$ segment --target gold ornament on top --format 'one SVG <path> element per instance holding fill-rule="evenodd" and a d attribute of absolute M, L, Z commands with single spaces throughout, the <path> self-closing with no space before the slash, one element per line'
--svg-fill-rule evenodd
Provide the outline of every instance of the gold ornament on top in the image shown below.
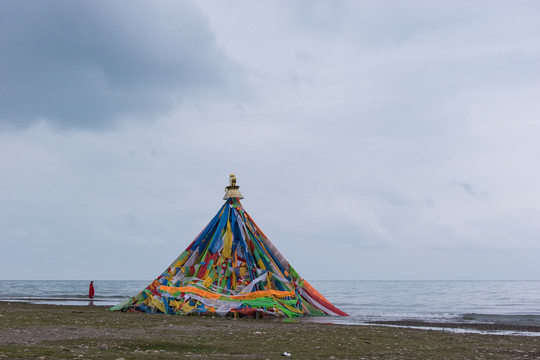
<path fill-rule="evenodd" d="M 225 189 L 226 192 L 223 199 L 226 200 L 230 198 L 234 198 L 243 199 L 243 197 L 239 190 L 239 186 L 236 185 L 236 178 L 235 176 L 232 172 L 229 177 L 229 185 Z"/>

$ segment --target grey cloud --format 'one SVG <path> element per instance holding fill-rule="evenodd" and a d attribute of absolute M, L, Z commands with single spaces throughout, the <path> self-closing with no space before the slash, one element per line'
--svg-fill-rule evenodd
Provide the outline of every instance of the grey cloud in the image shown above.
<path fill-rule="evenodd" d="M 98 129 L 112 126 L 116 117 L 133 116 L 149 118 L 168 110 L 188 98 L 224 93 L 239 71 L 218 46 L 206 18 L 200 10 L 190 2 L 102 1 L 5 1 L 0 4 L 0 97 L 2 101 L 0 108 L 0 125 L 7 127 L 24 127 L 40 119 L 48 121 L 57 128 L 75 128 Z"/>
<path fill-rule="evenodd" d="M 470 5 L 462 4 L 456 5 L 452 3 L 445 4 L 422 1 L 387 1 L 384 6 L 375 2 L 341 1 L 324 1 L 316 0 L 304 1 L 300 0 L 292 2 L 294 4 L 288 18 L 300 30 L 311 35 L 315 33 L 319 36 L 333 38 L 341 40 L 344 34 L 348 33 L 360 48 L 381 48 L 398 45 L 417 40 L 435 32 L 454 31 L 456 24 L 463 26 L 478 20 L 486 12 L 481 10 L 474 4 Z"/>
<path fill-rule="evenodd" d="M 479 193 L 470 183 L 462 182 L 461 182 L 454 180 L 452 183 L 453 186 L 456 186 L 460 188 L 470 195 L 474 197 L 480 197 L 484 195 L 483 193 Z"/>
<path fill-rule="evenodd" d="M 311 279 L 533 278 L 537 272 L 538 228 L 540 171 L 535 167 L 540 149 L 535 134 L 539 134 L 537 10 L 535 3 L 504 4 L 412 2 L 322 2 L 298 1 L 262 2 L 197 0 L 209 21 L 191 3 L 135 2 L 0 2 L 0 116 L 4 125 L 29 124 L 37 117 L 56 117 L 57 128 L 105 128 L 123 114 L 152 118 L 179 103 L 174 110 L 146 125 L 130 121 L 115 131 L 56 131 L 41 123 L 22 131 L 0 131 L 0 158 L 0 277 L 34 279 L 36 266 L 43 278 L 151 279 L 189 244 L 220 208 L 229 172 L 236 173 L 248 213 L 300 273 Z M 255 101 L 248 101 L 235 81 L 245 79 L 256 90 Z M 221 47 L 250 71 L 235 70 Z M 97 270 L 80 257 L 80 253 L 105 265 Z M 358 261 L 346 262 L 331 252 L 348 254 Z M 133 261 L 145 253 L 145 262 L 134 270 Z M 70 106 L 60 107 L 58 98 Z M 77 270 L 66 275 L 65 268 Z"/>
<path fill-rule="evenodd" d="M 467 183 L 464 183 L 456 182 L 454 183 L 463 189 L 468 193 L 474 196 L 476 196 L 476 192 L 474 192 L 471 185 Z"/>

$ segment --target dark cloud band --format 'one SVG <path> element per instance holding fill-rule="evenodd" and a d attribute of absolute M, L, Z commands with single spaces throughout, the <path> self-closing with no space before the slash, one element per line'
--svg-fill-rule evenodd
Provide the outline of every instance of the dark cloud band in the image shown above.
<path fill-rule="evenodd" d="M 189 2 L 105 1 L 85 2 L 58 0 L 54 1 L 3 1 L 0 6 L 0 94 L 2 101 L 0 108 L 0 124 L 12 127 L 24 127 L 38 120 L 45 120 L 58 128 L 100 129 L 109 127 L 118 116 L 139 116 L 148 118 L 167 110 L 188 97 L 207 91 L 218 93 L 226 86 L 231 63 L 218 47 L 207 20 L 199 8 Z"/>

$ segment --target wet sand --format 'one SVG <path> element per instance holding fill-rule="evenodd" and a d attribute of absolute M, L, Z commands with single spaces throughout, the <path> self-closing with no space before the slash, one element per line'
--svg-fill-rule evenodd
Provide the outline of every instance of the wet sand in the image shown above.
<path fill-rule="evenodd" d="M 410 322 L 387 323 L 379 325 L 340 325 L 297 321 L 240 319 L 187 316 L 175 316 L 111 312 L 100 306 L 63 306 L 0 302 L 0 359 L 59 359 L 184 359 L 188 358 L 207 359 L 278 359 L 287 358 L 283 353 L 291 353 L 290 359 L 507 359 L 540 359 L 540 336 L 491 335 L 427 330 L 403 327 L 391 327 L 387 325 L 434 327 L 441 324 Z M 476 325 L 475 329 L 494 330 L 533 331 L 530 327 L 496 328 L 489 324 L 454 324 L 461 326 Z"/>

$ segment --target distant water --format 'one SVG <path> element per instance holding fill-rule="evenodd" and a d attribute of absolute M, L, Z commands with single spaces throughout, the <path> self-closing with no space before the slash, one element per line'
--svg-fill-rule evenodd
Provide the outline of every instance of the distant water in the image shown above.
<path fill-rule="evenodd" d="M 333 281 L 312 281 L 312 285 L 336 306 L 348 313 L 351 317 L 335 319 L 335 323 L 358 323 L 399 320 L 417 320 L 433 322 L 474 322 L 528 325 L 540 326 L 540 281 Z"/>
<path fill-rule="evenodd" d="M 59 280 L 0 280 L 0 301 L 21 301 L 42 304 L 69 305 L 88 305 L 90 301 L 88 297 L 90 281 L 70 280 L 61 281 Z M 93 305 L 102 305 L 111 306 L 116 304 L 128 297 L 135 295 L 147 286 L 152 280 L 134 281 L 94 281 L 95 295 L 93 301 Z"/>
<path fill-rule="evenodd" d="M 355 324 L 373 321 L 404 320 L 420 320 L 434 322 L 483 322 L 540 326 L 540 281 L 310 281 L 312 285 L 332 303 L 350 315 L 346 318 L 336 318 L 331 321 L 335 323 Z M 0 280 L 0 301 L 25 301 L 35 303 L 70 305 L 82 305 L 89 304 L 88 293 L 89 281 L 14 281 Z M 118 303 L 126 298 L 136 294 L 149 284 L 150 280 L 141 281 L 94 281 L 96 293 L 93 304 L 110 306 Z"/>

